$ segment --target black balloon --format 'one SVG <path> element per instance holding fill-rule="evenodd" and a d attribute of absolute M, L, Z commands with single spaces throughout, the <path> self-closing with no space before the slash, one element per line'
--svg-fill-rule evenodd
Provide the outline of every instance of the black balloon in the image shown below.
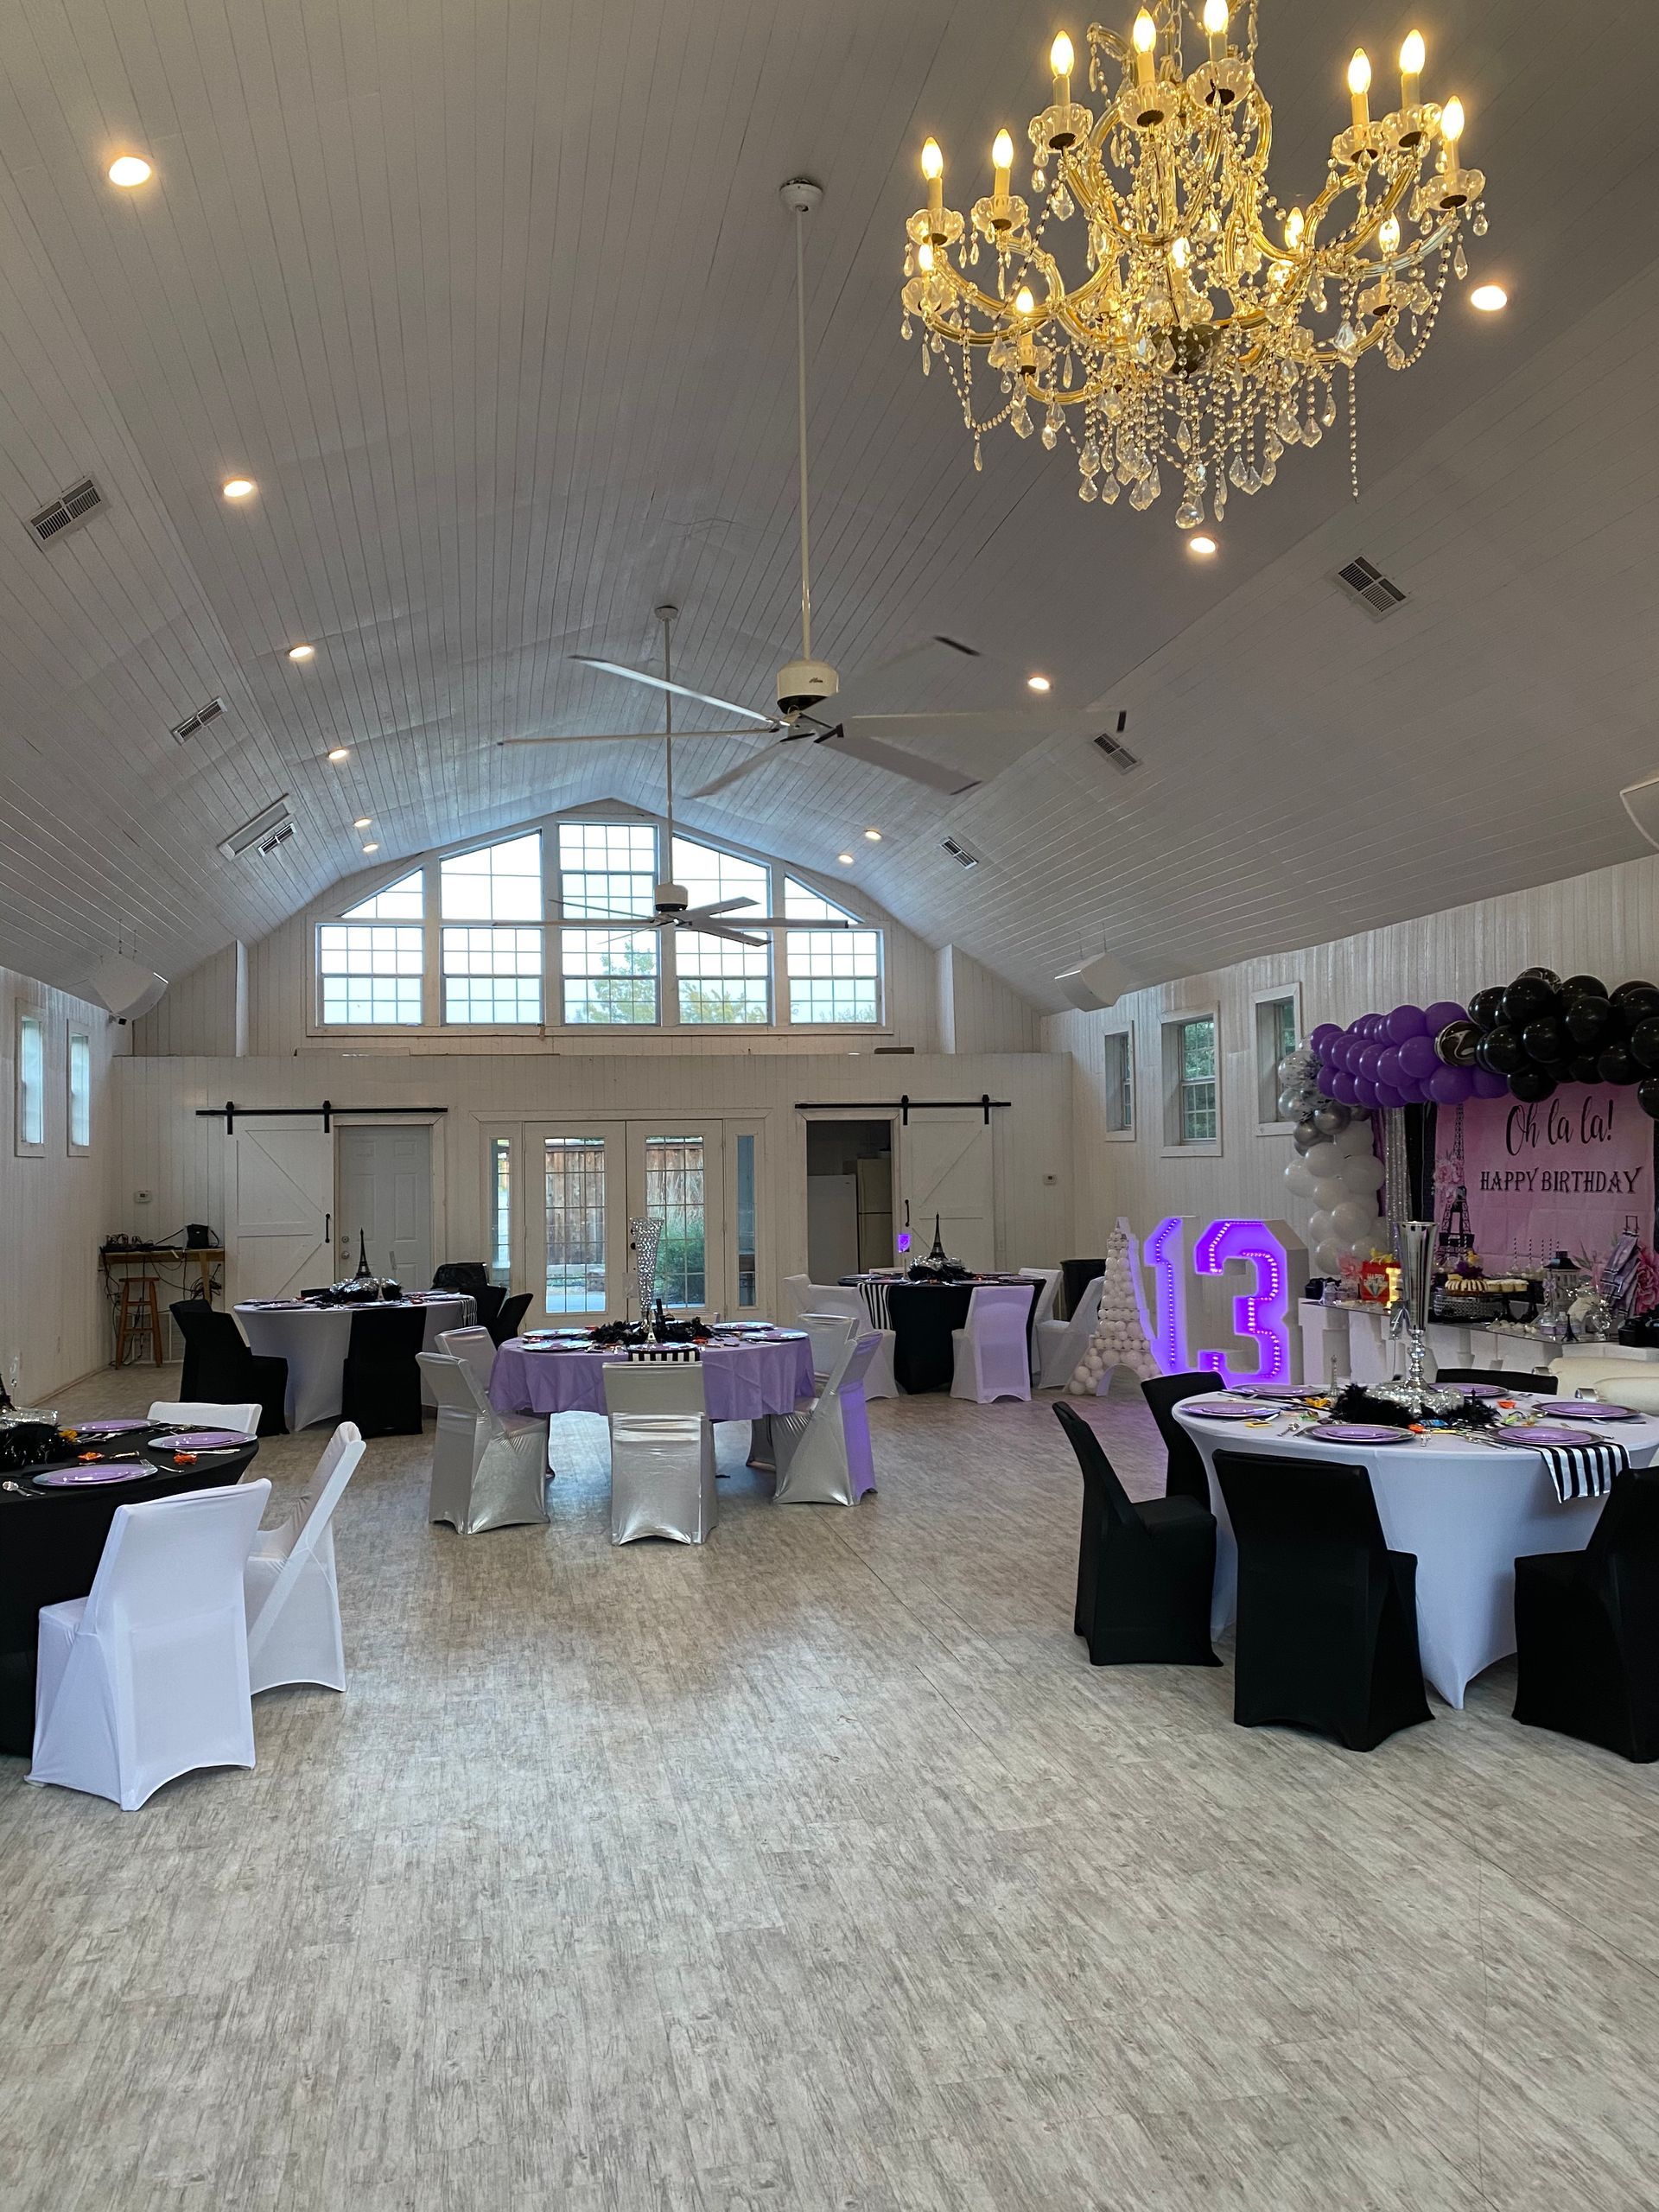
<path fill-rule="evenodd" d="M 1535 1103 L 1550 1096 L 1558 1086 L 1555 1076 L 1541 1066 L 1535 1065 L 1521 1068 L 1510 1076 L 1510 1084 L 1513 1096 L 1527 1103 Z"/>
<path fill-rule="evenodd" d="M 1559 1011 L 1559 993 L 1535 974 L 1528 974 L 1516 977 L 1504 993 L 1503 1017 L 1505 1025 L 1517 1028 Z"/>
<path fill-rule="evenodd" d="M 1512 1028 L 1504 1027 L 1491 1030 L 1482 1041 L 1484 1052 L 1484 1064 L 1491 1070 L 1510 1075 L 1529 1065 L 1529 1057 L 1520 1035 Z"/>
<path fill-rule="evenodd" d="M 1599 979 L 1589 975 L 1575 975 L 1566 979 L 1561 986 L 1563 995 L 1569 999 L 1582 996 L 1605 998 L 1608 996 L 1607 988 Z"/>
<path fill-rule="evenodd" d="M 1611 1003 L 1631 1026 L 1641 1020 L 1659 1014 L 1659 990 L 1650 982 L 1633 982 L 1620 986 L 1611 995 Z"/>
<path fill-rule="evenodd" d="M 1499 1025 L 1503 1016 L 1504 993 L 1502 988 L 1494 986 L 1478 992 L 1470 999 L 1468 1007 L 1469 1016 L 1482 1031 L 1489 1032 Z"/>
<path fill-rule="evenodd" d="M 1481 1033 L 1472 1020 L 1465 1020 L 1447 1024 L 1438 1034 L 1434 1041 L 1436 1052 L 1443 1065 L 1465 1068 L 1475 1067 L 1477 1048 L 1481 1041 Z"/>
<path fill-rule="evenodd" d="M 1659 1077 L 1649 1076 L 1637 1087 L 1637 1102 L 1647 1115 L 1659 1122 Z"/>
<path fill-rule="evenodd" d="M 1586 994 L 1567 1001 L 1562 1018 L 1568 1032 L 1577 1045 L 1594 1046 L 1604 1038 L 1617 1021 L 1615 1010 L 1606 998 Z"/>
<path fill-rule="evenodd" d="M 1517 980 L 1538 980 L 1554 993 L 1560 994 L 1565 988 L 1560 979 L 1554 972 L 1541 967 L 1534 967 L 1522 971 Z"/>
<path fill-rule="evenodd" d="M 1569 1065 L 1570 1080 L 1581 1084 L 1594 1084 L 1603 1081 L 1598 1058 L 1593 1054 L 1583 1054 L 1574 1058 Z"/>
<path fill-rule="evenodd" d="M 1659 1017 L 1649 1016 L 1633 1024 L 1630 1037 L 1630 1049 L 1634 1057 L 1644 1068 L 1659 1071 Z"/>
<path fill-rule="evenodd" d="M 1535 1062 L 1548 1065 L 1562 1064 L 1572 1056 L 1572 1041 L 1565 1023 L 1558 1015 L 1548 1015 L 1529 1023 L 1522 1033 L 1522 1040 L 1529 1057 Z"/>
<path fill-rule="evenodd" d="M 1640 1081 L 1643 1072 L 1624 1045 L 1612 1045 L 1599 1054 L 1598 1063 L 1600 1078 L 1603 1082 L 1620 1085 L 1629 1085 Z"/>

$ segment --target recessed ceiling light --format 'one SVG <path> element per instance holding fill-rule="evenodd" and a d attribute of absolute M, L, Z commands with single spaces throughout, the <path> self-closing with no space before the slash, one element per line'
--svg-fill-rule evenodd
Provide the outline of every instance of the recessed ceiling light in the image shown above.
<path fill-rule="evenodd" d="M 1217 550 L 1217 541 L 1206 535 L 1200 534 L 1188 537 L 1187 549 L 1190 554 L 1205 559 L 1214 555 Z"/>
<path fill-rule="evenodd" d="M 118 187 L 130 188 L 149 181 L 153 173 L 151 165 L 142 157 L 129 155 L 118 157 L 111 165 L 107 173 L 110 181 Z"/>
<path fill-rule="evenodd" d="M 353 825 L 355 830 L 361 831 L 372 826 L 372 817 L 355 817 Z"/>
<path fill-rule="evenodd" d="M 882 833 L 878 830 L 870 827 L 863 832 L 864 839 L 873 843 L 881 842 Z"/>
<path fill-rule="evenodd" d="M 338 746 L 328 750 L 327 759 L 332 763 L 339 763 L 349 758 L 350 747 L 343 746 Z"/>
<path fill-rule="evenodd" d="M 257 486 L 253 480 L 242 477 L 234 477 L 224 482 L 221 487 L 222 496 L 228 500 L 242 500 L 252 496 L 257 490 Z"/>
<path fill-rule="evenodd" d="M 845 866 L 850 866 L 854 864 L 854 855 L 849 852 L 842 852 L 836 855 L 839 863 Z"/>
<path fill-rule="evenodd" d="M 298 643 L 288 649 L 288 658 L 292 661 L 299 662 L 308 660 L 315 657 L 316 647 L 308 643 Z"/>
<path fill-rule="evenodd" d="M 1508 304 L 1508 295 L 1504 288 L 1494 283 L 1477 286 L 1470 295 L 1471 306 L 1484 314 L 1501 311 Z"/>
<path fill-rule="evenodd" d="M 380 849 L 378 842 L 372 841 L 364 843 L 361 849 L 365 855 L 372 855 L 377 852 Z"/>
<path fill-rule="evenodd" d="M 1033 674 L 1027 678 L 1028 687 L 1034 691 L 1046 693 L 1051 690 L 1051 681 L 1045 676 L 1039 674 Z"/>

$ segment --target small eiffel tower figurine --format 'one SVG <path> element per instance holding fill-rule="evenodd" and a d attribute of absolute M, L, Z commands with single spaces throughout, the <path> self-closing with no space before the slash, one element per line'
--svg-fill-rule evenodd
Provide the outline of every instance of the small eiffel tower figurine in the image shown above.
<path fill-rule="evenodd" d="M 944 1266 L 949 1264 L 949 1257 L 943 1246 L 941 1234 L 941 1216 L 936 1212 L 935 1236 L 926 1260 L 931 1266 Z"/>
<path fill-rule="evenodd" d="M 372 1273 L 366 1253 L 365 1230 L 359 1229 L 359 1258 L 355 1272 L 354 1280 L 368 1280 Z"/>

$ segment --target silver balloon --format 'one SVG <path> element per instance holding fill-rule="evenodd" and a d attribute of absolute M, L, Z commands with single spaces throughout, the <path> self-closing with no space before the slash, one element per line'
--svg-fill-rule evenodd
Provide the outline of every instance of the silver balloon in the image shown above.
<path fill-rule="evenodd" d="M 1277 1101 L 1279 1117 L 1282 1120 L 1299 1120 L 1310 1109 L 1311 1102 L 1306 1092 L 1300 1089 L 1287 1088 L 1281 1092 Z"/>
<path fill-rule="evenodd" d="M 1282 1086 L 1288 1088 L 1306 1071 L 1308 1062 L 1303 1048 L 1298 1047 L 1281 1058 L 1276 1066 L 1275 1076 Z"/>
<path fill-rule="evenodd" d="M 1314 1109 L 1310 1118 L 1311 1124 L 1320 1137 L 1333 1138 L 1350 1125 L 1352 1116 L 1351 1109 L 1342 1102 L 1333 1099 L 1324 1099 Z"/>
<path fill-rule="evenodd" d="M 1321 1141 L 1322 1133 L 1317 1126 L 1315 1116 L 1299 1122 L 1292 1132 L 1292 1141 L 1299 1154 L 1305 1154 Z"/>

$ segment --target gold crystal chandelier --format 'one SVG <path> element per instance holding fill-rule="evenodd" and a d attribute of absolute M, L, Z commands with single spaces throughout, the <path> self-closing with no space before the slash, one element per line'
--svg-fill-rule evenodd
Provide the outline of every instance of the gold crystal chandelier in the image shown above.
<path fill-rule="evenodd" d="M 1362 49 L 1348 67 L 1351 124 L 1333 139 L 1323 185 L 1307 203 L 1282 207 L 1267 184 L 1273 117 L 1255 77 L 1256 1 L 1205 0 L 1201 18 L 1206 55 L 1187 73 L 1181 0 L 1143 7 L 1128 39 L 1096 23 L 1088 29 L 1087 88 L 1100 111 L 1072 99 L 1073 44 L 1063 32 L 1052 43 L 1053 103 L 1030 122 L 1033 203 L 1011 191 L 1014 145 L 1004 129 L 992 147 L 993 188 L 964 215 L 944 203 L 944 156 L 930 137 L 921 156 L 929 202 L 907 219 L 902 333 L 923 325 L 922 370 L 944 361 L 982 467 L 981 437 L 1004 423 L 1052 450 L 1065 437 L 1077 451 L 1080 499 L 1147 508 L 1161 495 L 1166 465 L 1180 479 L 1177 524 L 1186 531 L 1224 513 L 1230 487 L 1249 495 L 1273 483 L 1285 446 L 1317 444 L 1337 421 L 1336 375 L 1345 376 L 1352 482 L 1358 493 L 1354 369 L 1372 351 L 1396 372 L 1414 365 L 1428 342 L 1449 276 L 1465 276 L 1462 226 L 1484 234 L 1484 175 L 1462 163 L 1463 105 L 1421 99 L 1424 41 L 1414 30 L 1401 47 L 1399 104 L 1379 119 L 1370 115 L 1370 64 Z M 1068 289 L 1050 240 L 1080 216 L 1083 280 Z"/>

